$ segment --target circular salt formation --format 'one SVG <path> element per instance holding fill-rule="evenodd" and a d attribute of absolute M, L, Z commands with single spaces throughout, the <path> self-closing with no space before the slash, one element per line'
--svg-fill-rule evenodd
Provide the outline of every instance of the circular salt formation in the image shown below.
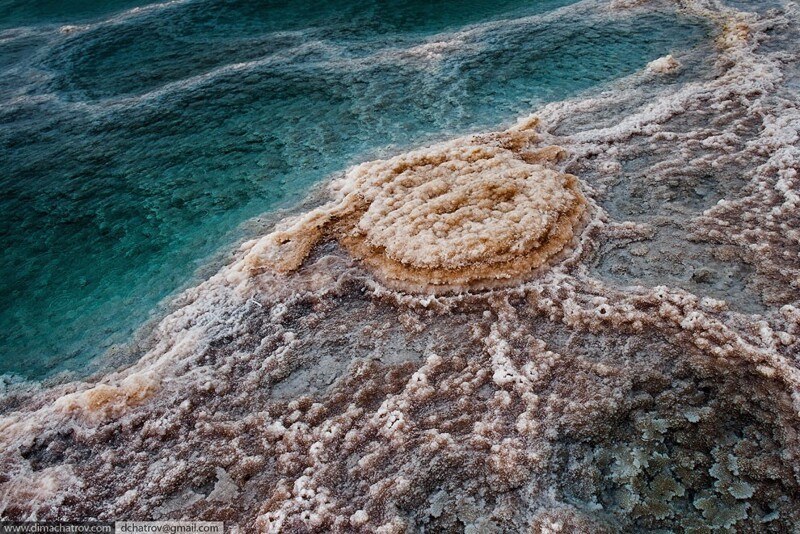
<path fill-rule="evenodd" d="M 534 117 L 506 131 L 460 139 L 382 160 L 365 163 L 350 169 L 342 180 L 332 183 L 335 200 L 300 217 L 287 220 L 274 231 L 251 246 L 243 265 L 252 272 L 267 268 L 283 273 L 297 269 L 321 239 L 332 236 L 384 283 L 398 289 L 417 292 L 441 292 L 497 287 L 524 279 L 568 248 L 583 218 L 587 203 L 580 191 L 576 177 L 547 167 L 565 157 L 565 150 L 554 146 L 540 146 L 534 129 L 537 121 Z"/>
<path fill-rule="evenodd" d="M 408 154 L 405 158 L 361 166 L 360 187 L 368 204 L 351 231 L 343 234 L 340 240 L 351 252 L 379 274 L 385 282 L 405 289 L 430 291 L 495 286 L 525 276 L 562 250 L 571 240 L 585 207 L 585 200 L 579 190 L 576 177 L 525 161 L 515 152 L 501 147 L 485 146 L 448 146 L 435 153 L 426 151 Z"/>
<path fill-rule="evenodd" d="M 574 203 L 575 196 L 559 173 L 510 158 L 489 157 L 470 161 L 468 152 L 433 168 L 427 165 L 402 171 L 390 186 L 382 190 L 357 225 L 371 246 L 384 247 L 384 253 L 390 258 L 414 267 L 454 269 L 478 263 L 499 263 L 538 248 L 563 211 Z"/>

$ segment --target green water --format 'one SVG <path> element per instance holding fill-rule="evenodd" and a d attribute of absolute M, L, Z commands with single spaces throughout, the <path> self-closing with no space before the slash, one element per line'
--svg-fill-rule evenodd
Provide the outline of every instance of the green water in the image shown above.
<path fill-rule="evenodd" d="M 108 348 L 127 341 L 169 295 L 193 282 L 214 253 L 229 251 L 244 234 L 244 221 L 300 200 L 313 184 L 353 162 L 433 140 L 499 125 L 548 101 L 560 100 L 635 71 L 652 59 L 702 41 L 708 30 L 698 21 L 655 12 L 605 18 L 603 4 L 549 0 L 444 2 L 336 1 L 317 4 L 302 2 L 202 1 L 175 2 L 131 11 L 139 2 L 29 2 L 0 0 L 0 221 L 0 243 L 4 252 L 0 266 L 0 371 L 37 379 L 61 371 L 89 372 Z"/>

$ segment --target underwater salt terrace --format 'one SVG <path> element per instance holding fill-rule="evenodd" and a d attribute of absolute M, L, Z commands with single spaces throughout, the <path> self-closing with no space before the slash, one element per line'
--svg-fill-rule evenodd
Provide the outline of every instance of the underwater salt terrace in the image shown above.
<path fill-rule="evenodd" d="M 507 122 L 545 102 L 563 99 L 639 70 L 650 60 L 704 41 L 709 27 L 698 19 L 669 12 L 637 11 L 621 16 L 605 16 L 593 2 L 543 1 L 474 1 L 453 10 L 447 2 L 328 2 L 312 7 L 304 2 L 176 2 L 128 12 L 135 2 L 61 4 L 5 1 L 0 5 L 0 85 L 1 159 L 0 244 L 4 251 L 1 265 L 0 371 L 36 379 L 62 371 L 90 372 L 92 358 L 130 340 L 133 332 L 157 312 L 160 302 L 221 264 L 237 242 L 261 228 L 251 218 L 300 201 L 315 183 L 356 161 Z"/>

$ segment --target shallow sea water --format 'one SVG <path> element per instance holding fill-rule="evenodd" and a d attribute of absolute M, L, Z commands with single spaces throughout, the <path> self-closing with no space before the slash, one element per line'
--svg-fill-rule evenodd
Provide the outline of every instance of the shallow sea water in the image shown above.
<path fill-rule="evenodd" d="M 436 140 L 507 123 L 543 104 L 589 91 L 642 68 L 650 60 L 704 41 L 708 30 L 704 22 L 672 14 L 638 11 L 605 19 L 585 1 L 474 1 L 454 7 L 451 2 L 329 2 L 313 7 L 301 2 L 175 1 L 151 6 L 141 2 L 85 2 L 73 3 L 0 2 L 0 245 L 4 251 L 0 265 L 0 371 L 35 379 L 63 372 L 91 372 L 94 357 L 130 340 L 135 330 L 159 313 L 161 302 L 198 279 L 201 268 L 231 252 L 247 234 L 248 219 L 299 202 L 317 182 L 355 162 Z"/>

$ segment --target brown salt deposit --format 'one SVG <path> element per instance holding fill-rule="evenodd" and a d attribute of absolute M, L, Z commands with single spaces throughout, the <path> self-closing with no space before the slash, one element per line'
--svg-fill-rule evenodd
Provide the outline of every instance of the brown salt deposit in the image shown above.
<path fill-rule="evenodd" d="M 584 218 L 587 204 L 576 177 L 550 168 L 566 156 L 563 148 L 541 145 L 534 129 L 538 121 L 531 117 L 508 131 L 457 140 L 383 160 L 361 164 L 350 170 L 343 180 L 333 184 L 337 199 L 260 240 L 246 258 L 252 270 L 271 268 L 285 273 L 297 269 L 320 239 L 327 235 L 332 236 L 390 287 L 426 292 L 494 287 L 523 279 L 568 248 Z"/>

